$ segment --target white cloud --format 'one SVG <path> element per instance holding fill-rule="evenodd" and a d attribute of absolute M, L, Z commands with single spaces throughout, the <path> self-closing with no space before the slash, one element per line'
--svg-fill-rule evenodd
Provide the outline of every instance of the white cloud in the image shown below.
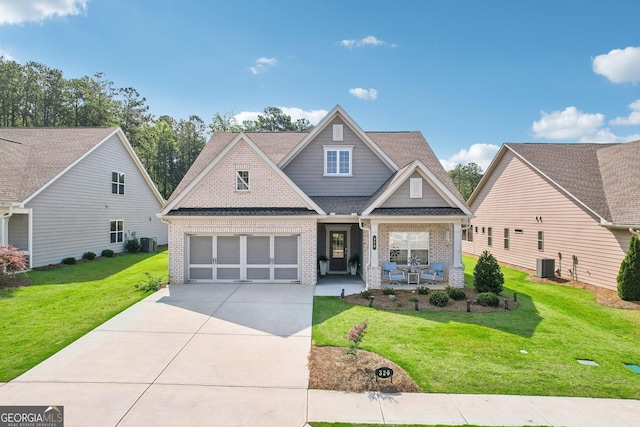
<path fill-rule="evenodd" d="M 593 71 L 597 74 L 603 75 L 613 83 L 619 83 L 630 82 L 635 83 L 640 81 L 640 47 L 628 47 L 624 49 L 615 49 L 606 54 L 596 56 L 592 61 Z"/>
<path fill-rule="evenodd" d="M 351 88 L 353 89 L 349 89 L 349 93 L 359 99 L 369 101 L 376 100 L 378 95 L 377 90 L 372 88 L 368 89 L 360 88 Z"/>
<path fill-rule="evenodd" d="M 575 106 L 571 106 L 562 111 L 555 111 L 551 113 L 541 112 L 542 118 L 538 121 L 534 121 L 532 126 L 535 136 L 539 138 L 560 139 L 573 139 L 582 138 L 595 133 L 600 129 L 604 122 L 604 115 L 599 113 L 593 114 L 589 114 L 581 112 Z"/>
<path fill-rule="evenodd" d="M 394 47 L 398 46 L 395 44 L 391 44 L 377 38 L 377 37 L 371 35 L 360 39 L 347 39 L 339 41 L 338 44 L 344 47 L 349 48 L 369 46 L 376 47 L 381 46 Z"/>
<path fill-rule="evenodd" d="M 454 169 L 457 164 L 461 164 L 465 165 L 469 163 L 475 163 L 481 167 L 484 172 L 488 167 L 498 151 L 500 147 L 493 144 L 480 144 L 474 144 L 469 147 L 469 149 L 463 149 L 447 159 L 440 159 L 440 162 L 447 171 Z"/>
<path fill-rule="evenodd" d="M 303 118 L 308 120 L 313 125 L 315 125 L 329 113 L 325 110 L 313 110 L 307 111 L 294 107 L 279 107 L 283 112 L 283 113 L 290 116 L 293 122 Z M 246 111 L 233 115 L 239 124 L 246 120 L 256 121 L 259 115 L 265 114 L 262 112 L 256 112 Z"/>
<path fill-rule="evenodd" d="M 9 24 L 19 24 L 25 22 L 41 22 L 47 19 L 57 16 L 78 15 L 85 12 L 89 0 L 0 0 L 0 25 Z"/>
<path fill-rule="evenodd" d="M 632 110 L 632 111 L 628 117 L 617 117 L 609 121 L 609 124 L 614 125 L 640 125 L 640 99 L 628 105 L 628 108 Z"/>
<path fill-rule="evenodd" d="M 256 64 L 249 69 L 254 75 L 262 73 L 267 71 L 271 67 L 276 66 L 277 62 L 276 58 L 270 58 L 262 57 L 255 60 Z"/>

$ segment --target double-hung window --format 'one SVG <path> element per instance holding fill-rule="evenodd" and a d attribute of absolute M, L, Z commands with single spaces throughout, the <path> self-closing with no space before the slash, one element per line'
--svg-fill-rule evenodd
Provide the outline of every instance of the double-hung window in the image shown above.
<path fill-rule="evenodd" d="M 509 242 L 510 238 L 509 230 L 508 228 L 504 228 L 504 249 L 507 250 L 508 250 L 510 246 Z"/>
<path fill-rule="evenodd" d="M 353 146 L 324 146 L 324 176 L 352 176 L 352 156 Z"/>
<path fill-rule="evenodd" d="M 118 194 L 123 195 L 124 193 L 125 178 L 125 174 L 114 171 L 112 171 L 112 179 L 111 184 L 112 190 L 112 194 Z"/>
<path fill-rule="evenodd" d="M 110 243 L 119 243 L 123 242 L 123 220 L 111 220 L 110 223 Z"/>
<path fill-rule="evenodd" d="M 389 249 L 390 260 L 399 264 L 407 264 L 410 257 L 417 257 L 422 265 L 429 262 L 428 256 L 429 250 L 429 232 L 389 232 Z"/>

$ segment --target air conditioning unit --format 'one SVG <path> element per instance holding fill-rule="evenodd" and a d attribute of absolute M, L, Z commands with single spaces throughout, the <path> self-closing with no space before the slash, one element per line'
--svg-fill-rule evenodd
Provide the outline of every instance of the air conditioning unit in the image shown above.
<path fill-rule="evenodd" d="M 555 259 L 547 258 L 537 258 L 536 269 L 536 276 L 542 278 L 553 278 L 555 274 Z"/>

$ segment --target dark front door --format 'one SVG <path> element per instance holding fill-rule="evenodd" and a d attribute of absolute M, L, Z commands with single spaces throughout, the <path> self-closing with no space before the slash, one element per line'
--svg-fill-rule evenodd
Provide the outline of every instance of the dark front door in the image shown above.
<path fill-rule="evenodd" d="M 330 235 L 331 239 L 331 247 L 330 270 L 333 272 L 346 271 L 347 267 L 347 257 L 346 238 L 347 234 L 346 231 L 332 231 Z"/>

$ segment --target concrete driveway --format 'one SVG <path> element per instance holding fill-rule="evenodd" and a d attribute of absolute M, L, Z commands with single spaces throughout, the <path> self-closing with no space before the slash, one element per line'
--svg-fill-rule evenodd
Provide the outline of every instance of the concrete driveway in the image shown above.
<path fill-rule="evenodd" d="M 123 312 L 11 382 L 0 387 L 0 402 L 4 405 L 63 405 L 65 414 L 65 426 L 153 426 L 209 425 L 232 426 L 304 426 L 306 418 L 308 374 L 307 359 L 310 347 L 313 287 L 300 285 L 254 284 L 189 284 L 172 286 L 154 294 Z"/>

